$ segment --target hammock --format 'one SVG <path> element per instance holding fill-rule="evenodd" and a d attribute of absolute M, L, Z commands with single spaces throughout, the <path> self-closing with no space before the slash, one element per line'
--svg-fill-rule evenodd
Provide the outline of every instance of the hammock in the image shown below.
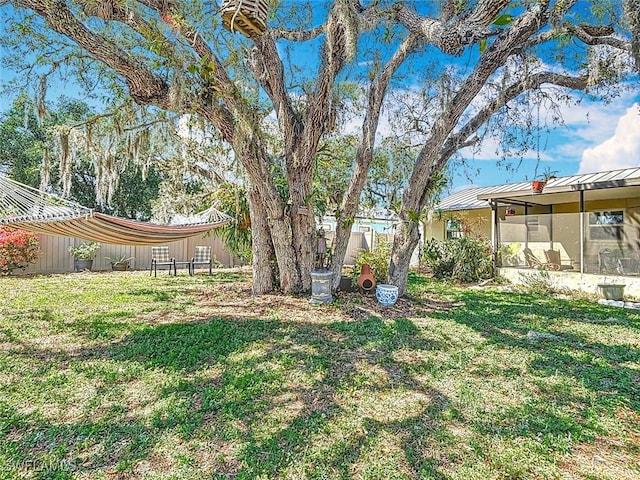
<path fill-rule="evenodd" d="M 172 242 L 200 234 L 230 222 L 232 218 L 212 207 L 196 216 L 195 221 L 179 225 L 162 225 L 119 218 L 97 212 L 73 202 L 43 192 L 0 175 L 0 225 L 6 225 L 42 234 L 78 237 L 86 240 L 121 245 L 148 245 Z"/>

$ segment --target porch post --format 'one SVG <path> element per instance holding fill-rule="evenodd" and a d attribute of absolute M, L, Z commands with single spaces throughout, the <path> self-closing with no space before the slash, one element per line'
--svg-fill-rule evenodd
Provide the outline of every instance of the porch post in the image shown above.
<path fill-rule="evenodd" d="M 494 270 L 497 268 L 498 255 L 499 243 L 499 227 L 498 223 L 499 217 L 497 209 L 497 200 L 491 200 L 491 209 L 492 241 L 493 260 Z"/>
<path fill-rule="evenodd" d="M 529 248 L 529 225 L 528 212 L 529 206 L 527 202 L 526 201 L 524 206 L 525 220 L 525 248 Z"/>
<path fill-rule="evenodd" d="M 584 191 L 580 189 L 579 194 L 579 214 L 580 236 L 579 235 L 580 243 L 580 273 L 584 273 L 584 233 L 585 235 L 584 228 Z"/>
<path fill-rule="evenodd" d="M 549 205 L 549 227 L 550 243 L 550 247 L 553 251 L 554 247 L 554 237 L 553 226 L 554 228 L 553 219 L 553 204 Z"/>

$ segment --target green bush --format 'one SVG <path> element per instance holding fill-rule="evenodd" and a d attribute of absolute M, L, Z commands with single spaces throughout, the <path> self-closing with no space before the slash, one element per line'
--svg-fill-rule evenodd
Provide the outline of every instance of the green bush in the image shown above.
<path fill-rule="evenodd" d="M 383 239 L 379 236 L 376 237 L 376 247 L 372 250 L 361 250 L 355 258 L 356 267 L 353 274 L 356 279 L 360 274 L 362 265 L 367 264 L 370 266 L 377 283 L 386 283 L 388 278 L 391 255 L 391 244 Z"/>
<path fill-rule="evenodd" d="M 433 239 L 426 241 L 422 250 L 422 262 L 430 269 L 436 278 L 448 278 L 463 282 L 471 282 L 492 277 L 493 271 L 491 247 L 488 241 L 471 237 L 462 237 L 462 238 L 440 241 Z"/>
<path fill-rule="evenodd" d="M 100 248 L 100 244 L 93 242 L 89 243 L 83 242 L 78 247 L 70 246 L 69 245 L 68 250 L 76 260 L 91 260 L 95 258 L 97 252 Z"/>

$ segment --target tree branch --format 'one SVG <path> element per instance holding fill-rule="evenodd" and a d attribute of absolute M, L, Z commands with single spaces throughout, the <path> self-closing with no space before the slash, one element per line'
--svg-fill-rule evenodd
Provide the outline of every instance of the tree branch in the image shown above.
<path fill-rule="evenodd" d="M 277 29 L 273 29 L 269 31 L 270 34 L 274 40 L 283 39 L 299 42 L 305 42 L 316 38 L 325 32 L 326 25 L 323 24 L 314 28 L 310 30 L 293 30 Z"/>
<path fill-rule="evenodd" d="M 321 62 L 317 76 L 317 87 L 308 100 L 304 121 L 305 129 L 303 133 L 304 138 L 300 144 L 307 152 L 299 152 L 298 157 L 305 162 L 304 169 L 310 169 L 313 154 L 321 137 L 329 128 L 329 120 L 331 116 L 333 88 L 337 75 L 355 52 L 357 45 L 358 29 L 357 20 L 359 13 L 356 9 L 357 3 L 350 0 L 336 0 L 330 12 L 326 27 L 326 39 L 322 49 Z M 305 128 L 311 125 L 320 126 L 320 128 Z"/>
<path fill-rule="evenodd" d="M 613 32 L 613 28 L 609 27 L 603 27 L 587 25 L 567 25 L 566 30 L 587 45 L 608 45 L 621 50 L 631 51 L 631 43 L 614 37 L 610 36 Z"/>
<path fill-rule="evenodd" d="M 490 45 L 480 58 L 474 70 L 464 82 L 447 107 L 447 116 L 443 115 L 434 123 L 429 137 L 418 155 L 409 183 L 409 187 L 405 191 L 403 197 L 403 212 L 413 211 L 419 212 L 428 199 L 433 180 L 431 175 L 443 167 L 439 163 L 442 146 L 464 112 L 471 102 L 477 95 L 487 80 L 523 42 L 548 22 L 548 13 L 538 4 L 514 21 L 507 30 L 503 32 L 497 40 Z"/>
<path fill-rule="evenodd" d="M 234 91 L 235 86 L 227 74 L 227 71 L 223 64 L 210 47 L 195 28 L 184 19 L 175 2 L 171 0 L 135 0 L 139 3 L 144 5 L 159 14 L 163 21 L 169 24 L 174 32 L 180 34 L 199 57 L 201 59 L 207 58 L 213 65 L 210 78 L 208 80 L 208 86 L 213 89 L 219 91 L 223 91 L 228 94 Z"/>
<path fill-rule="evenodd" d="M 398 21 L 410 31 L 422 36 L 424 41 L 435 46 L 445 53 L 459 56 L 464 47 L 475 43 L 482 39 L 494 35 L 489 26 L 503 8 L 508 4 L 510 0 L 485 0 L 479 2 L 474 10 L 469 13 L 450 20 L 442 20 L 421 16 L 408 8 L 406 4 L 400 4 L 395 8 Z M 445 19 L 450 13 L 445 13 Z"/>
<path fill-rule="evenodd" d="M 292 154 L 299 139 L 301 128 L 292 105 L 291 99 L 286 89 L 283 64 L 277 50 L 274 38 L 268 33 L 255 38 L 255 47 L 250 53 L 249 63 L 255 77 L 265 90 L 273 102 L 276 115 L 281 126 L 287 155 Z"/>
<path fill-rule="evenodd" d="M 538 89 L 544 84 L 550 84 L 575 90 L 583 90 L 587 88 L 589 79 L 588 75 L 576 76 L 564 75 L 551 72 L 541 72 L 530 76 L 518 82 L 511 85 L 493 100 L 487 104 L 459 130 L 456 134 L 449 137 L 441 149 L 439 157 L 438 164 L 443 165 L 449 157 L 461 148 L 463 148 L 468 137 L 475 133 L 491 116 L 521 94 L 526 91 Z"/>
<path fill-rule="evenodd" d="M 155 75 L 147 68 L 134 60 L 111 40 L 90 30 L 71 13 L 64 0 L 14 0 L 18 6 L 31 9 L 47 20 L 49 24 L 55 31 L 72 39 L 99 60 L 108 65 L 124 78 L 130 90 L 130 94 L 135 101 L 140 104 L 154 104 L 168 109 L 169 103 L 168 86 L 163 79 Z"/>

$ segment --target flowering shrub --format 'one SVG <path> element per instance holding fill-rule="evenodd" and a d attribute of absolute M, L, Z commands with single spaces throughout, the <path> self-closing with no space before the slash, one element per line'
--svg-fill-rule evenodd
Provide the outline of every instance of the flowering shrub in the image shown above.
<path fill-rule="evenodd" d="M 0 227 L 0 275 L 7 275 L 17 268 L 24 268 L 35 261 L 40 253 L 39 248 L 39 242 L 37 236 L 33 233 L 8 227 Z"/>

